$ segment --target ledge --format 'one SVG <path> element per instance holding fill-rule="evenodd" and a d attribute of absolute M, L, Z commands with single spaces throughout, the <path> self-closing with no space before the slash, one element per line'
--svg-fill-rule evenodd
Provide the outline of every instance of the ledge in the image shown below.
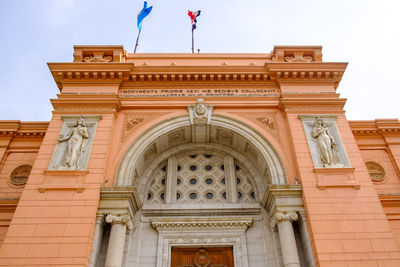
<path fill-rule="evenodd" d="M 356 179 L 354 173 L 355 168 L 316 168 L 313 170 L 316 174 L 317 178 L 317 187 L 321 189 L 325 189 L 331 187 L 352 187 L 355 189 L 360 189 L 360 183 Z"/>
<path fill-rule="evenodd" d="M 176 231 L 178 228 L 180 231 L 191 230 L 202 231 L 200 230 L 218 229 L 222 228 L 225 230 L 233 230 L 233 229 L 246 231 L 248 227 L 252 226 L 253 217 L 198 217 L 184 218 L 170 217 L 168 218 L 151 218 L 150 220 L 151 224 L 158 232 L 163 231 Z"/>
<path fill-rule="evenodd" d="M 53 190 L 60 191 L 68 191 L 70 190 L 75 191 L 79 193 L 83 192 L 85 188 L 84 187 L 82 184 L 74 185 L 70 185 L 58 184 L 60 185 L 54 184 L 50 184 L 52 185 L 40 185 L 38 188 L 38 189 L 40 193 L 44 193 L 47 191 L 55 191 Z"/>
<path fill-rule="evenodd" d="M 58 176 L 83 176 L 88 174 L 90 172 L 87 170 L 45 170 L 44 173 L 45 175 Z"/>

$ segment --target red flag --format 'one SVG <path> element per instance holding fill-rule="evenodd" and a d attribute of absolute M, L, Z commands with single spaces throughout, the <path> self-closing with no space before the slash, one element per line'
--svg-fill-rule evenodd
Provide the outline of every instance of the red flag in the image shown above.
<path fill-rule="evenodd" d="M 195 12 L 193 12 L 189 10 L 188 9 L 188 14 L 191 19 L 192 29 L 192 30 L 196 29 L 197 17 L 200 16 L 201 11 L 199 10 Z"/>

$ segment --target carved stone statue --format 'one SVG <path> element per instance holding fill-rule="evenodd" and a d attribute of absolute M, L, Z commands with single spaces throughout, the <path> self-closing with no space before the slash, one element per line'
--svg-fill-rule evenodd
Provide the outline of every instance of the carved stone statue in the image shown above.
<path fill-rule="evenodd" d="M 61 134 L 57 142 L 67 142 L 67 147 L 66 152 L 64 158 L 62 162 L 65 166 L 74 168 L 75 169 L 82 169 L 82 155 L 85 149 L 85 144 L 87 143 L 85 139 L 89 139 L 90 137 L 86 125 L 85 121 L 82 117 L 77 120 L 76 124 L 70 133 L 65 137 Z"/>
<path fill-rule="evenodd" d="M 312 137 L 315 138 L 319 149 L 320 157 L 324 167 L 335 167 L 336 163 L 336 153 L 335 149 L 336 147 L 336 143 L 334 138 L 325 124 L 322 119 L 318 116 L 315 120 L 314 125 L 312 132 Z"/>

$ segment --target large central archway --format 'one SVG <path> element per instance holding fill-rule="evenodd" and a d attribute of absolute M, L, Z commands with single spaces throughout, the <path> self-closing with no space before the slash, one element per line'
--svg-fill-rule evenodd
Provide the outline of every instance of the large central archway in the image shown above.
<path fill-rule="evenodd" d="M 171 250 L 190 249 L 199 250 L 204 248 L 211 253 L 216 248 L 221 247 L 230 248 L 233 253 L 234 266 L 248 267 L 256 264 L 280 266 L 279 243 L 276 230 L 271 230 L 268 226 L 271 218 L 262 203 L 266 188 L 272 184 L 287 184 L 286 170 L 278 153 L 265 136 L 243 122 L 224 115 L 214 113 L 207 122 L 195 122 L 187 115 L 176 116 L 154 125 L 136 138 L 122 157 L 116 175 L 115 183 L 117 187 L 136 188 L 141 207 L 132 219 L 135 230 L 128 240 L 125 260 L 135 266 L 171 266 Z M 251 247 L 251 254 L 246 250 Z"/>
<path fill-rule="evenodd" d="M 161 155 L 169 149 L 187 144 L 214 144 L 223 146 L 230 150 L 233 150 L 246 157 L 257 171 L 257 175 L 261 177 L 265 184 L 287 184 L 287 179 L 286 172 L 281 159 L 276 151 L 265 137 L 249 126 L 241 122 L 223 115 L 213 114 L 210 125 L 207 125 L 206 142 L 199 143 L 194 140 L 193 125 L 190 124 L 189 116 L 183 116 L 175 117 L 157 124 L 150 128 L 135 140 L 125 153 L 119 165 L 116 176 L 115 184 L 121 186 L 126 186 L 133 185 L 137 186 L 141 183 L 139 179 L 154 161 L 156 157 Z M 167 153 L 163 156 L 167 159 Z"/>

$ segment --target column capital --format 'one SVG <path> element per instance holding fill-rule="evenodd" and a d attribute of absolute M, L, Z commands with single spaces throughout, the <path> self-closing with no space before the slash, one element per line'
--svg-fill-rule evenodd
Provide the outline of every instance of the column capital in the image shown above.
<path fill-rule="evenodd" d="M 120 224 L 124 225 L 130 230 L 134 229 L 133 228 L 133 224 L 131 218 L 127 215 L 118 216 L 116 215 L 108 214 L 105 219 L 106 223 L 108 223 L 112 225 L 115 224 Z"/>
<path fill-rule="evenodd" d="M 293 221 L 297 221 L 299 217 L 297 213 L 298 212 L 292 211 L 290 212 L 275 212 L 271 219 L 271 225 L 270 223 L 271 228 L 276 227 L 274 226 L 278 224 L 281 222 L 288 222 L 292 223 Z"/>

